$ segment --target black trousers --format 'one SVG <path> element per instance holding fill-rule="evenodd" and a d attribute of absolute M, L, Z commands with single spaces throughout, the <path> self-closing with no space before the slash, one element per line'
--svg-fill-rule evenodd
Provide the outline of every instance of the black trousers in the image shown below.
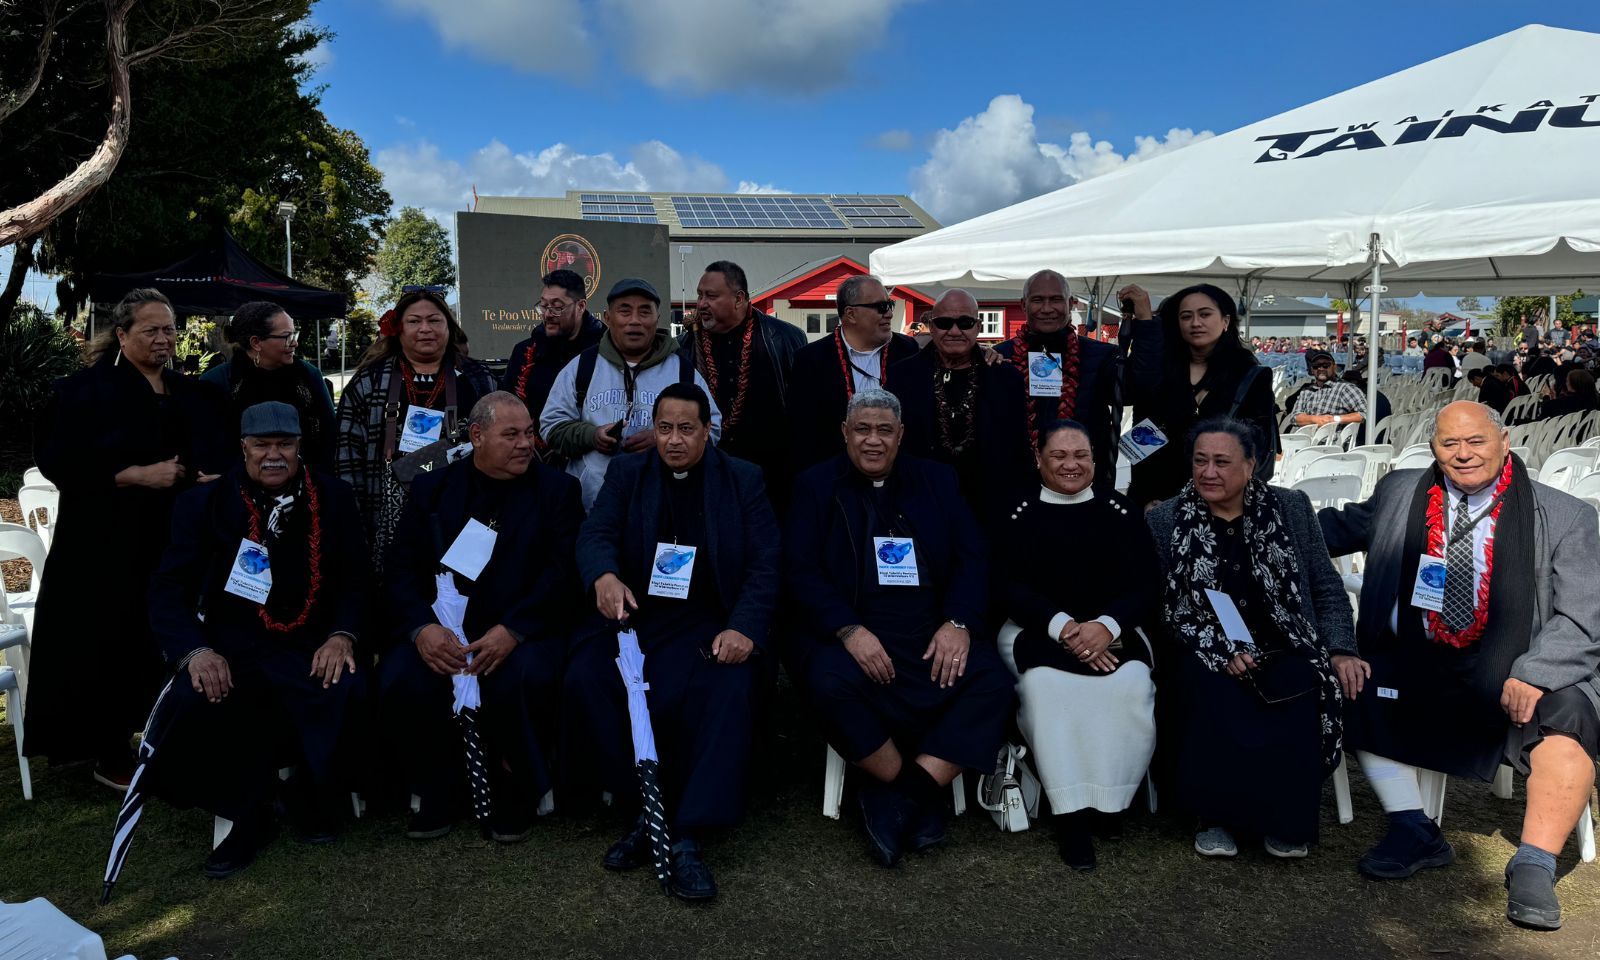
<path fill-rule="evenodd" d="M 553 741 L 555 722 L 553 705 L 558 694 L 564 650 L 557 643 L 523 642 L 491 674 L 480 678 L 482 706 L 478 715 L 478 726 L 488 761 L 495 804 L 511 803 L 530 814 L 551 786 L 547 745 Z M 459 807 L 467 795 L 464 752 L 460 729 L 454 715 L 452 678 L 435 673 L 421 658 L 414 643 L 400 643 L 384 655 L 379 667 L 382 723 L 393 756 L 399 759 L 411 790 L 428 810 L 439 804 Z"/>
<path fill-rule="evenodd" d="M 179 807 L 198 807 L 236 822 L 256 815 L 275 789 L 277 769 L 296 764 L 317 802 L 331 806 L 349 787 L 343 747 L 350 714 L 359 709 L 361 685 L 349 674 L 325 690 L 320 679 L 310 676 L 310 655 L 291 650 L 266 650 L 228 657 L 234 688 L 219 703 L 211 703 L 194 689 L 187 670 L 176 674 L 158 709 L 153 756 L 148 773 L 153 794 Z"/>
<path fill-rule="evenodd" d="M 705 655 L 717 630 L 713 627 L 702 630 L 683 630 L 652 645 L 645 657 L 647 693 L 667 813 L 675 830 L 685 832 L 735 825 L 745 812 L 753 722 L 759 652 L 741 664 L 720 664 Z M 568 667 L 563 688 L 562 757 L 566 773 L 563 796 L 590 797 L 598 787 L 610 792 L 630 808 L 637 805 L 638 786 L 626 691 L 614 659 L 618 653 L 612 633 L 603 633 L 581 642 Z"/>

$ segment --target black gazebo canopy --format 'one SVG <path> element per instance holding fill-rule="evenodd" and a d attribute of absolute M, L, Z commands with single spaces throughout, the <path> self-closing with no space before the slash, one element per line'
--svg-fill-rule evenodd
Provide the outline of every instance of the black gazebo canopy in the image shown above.
<path fill-rule="evenodd" d="M 344 318 L 348 304 L 342 294 L 302 284 L 252 257 L 225 229 L 220 231 L 216 243 L 170 265 L 147 273 L 96 275 L 89 288 L 96 304 L 113 304 L 133 288 L 154 287 L 169 297 L 180 314 L 205 315 L 232 315 L 241 304 L 262 299 L 280 304 L 298 319 Z"/>

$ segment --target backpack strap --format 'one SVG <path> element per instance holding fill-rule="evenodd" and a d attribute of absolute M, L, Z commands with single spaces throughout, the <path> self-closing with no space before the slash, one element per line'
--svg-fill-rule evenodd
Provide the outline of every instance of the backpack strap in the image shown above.
<path fill-rule="evenodd" d="M 591 382 L 595 371 L 598 355 L 598 346 L 594 346 L 584 350 L 579 356 L 574 383 L 575 401 L 577 407 L 581 412 Z"/>
<path fill-rule="evenodd" d="M 1233 399 L 1228 412 L 1228 417 L 1233 418 L 1246 398 L 1249 391 L 1258 377 L 1266 368 L 1262 365 L 1258 364 L 1251 367 L 1242 379 Z"/>
<path fill-rule="evenodd" d="M 677 356 L 679 363 L 679 370 L 678 383 L 683 384 L 693 384 L 694 380 L 695 368 L 694 358 L 692 352 L 687 346 L 678 351 Z"/>
<path fill-rule="evenodd" d="M 391 364 L 388 374 L 389 380 L 387 396 L 383 409 L 383 438 L 380 454 L 386 463 L 393 458 L 397 450 L 398 424 L 402 414 L 400 400 L 403 388 L 403 380 L 399 370 L 399 360 Z"/>

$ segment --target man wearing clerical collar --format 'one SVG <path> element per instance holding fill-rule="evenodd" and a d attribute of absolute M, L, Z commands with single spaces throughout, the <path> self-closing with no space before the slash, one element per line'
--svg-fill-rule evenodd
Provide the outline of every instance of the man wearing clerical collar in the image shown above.
<path fill-rule="evenodd" d="M 1348 739 L 1389 818 L 1388 834 L 1357 865 L 1369 878 L 1396 879 L 1453 862 L 1455 852 L 1423 809 L 1418 769 L 1490 781 L 1505 764 L 1528 776 L 1526 810 L 1518 849 L 1507 866 L 1508 920 L 1541 930 L 1560 927 L 1562 913 L 1554 889 L 1556 857 L 1587 808 L 1600 741 L 1600 597 L 1592 587 L 1600 552 L 1593 510 L 1577 499 L 1534 481 L 1512 449 L 1498 414 L 1479 403 L 1458 400 L 1437 413 L 1431 445 L 1437 462 L 1428 469 L 1392 471 L 1367 502 L 1320 512 L 1325 537 L 1334 556 L 1366 549 L 1367 563 L 1360 599 L 1357 638 L 1371 674 L 1346 685 Z"/>
<path fill-rule="evenodd" d="M 788 662 L 803 681 L 830 745 L 868 775 L 858 795 L 871 848 L 882 865 L 893 866 L 907 849 L 922 851 L 943 842 L 945 830 L 944 790 L 964 768 L 991 769 L 1014 701 L 1011 683 L 985 627 L 988 575 L 986 549 L 973 514 L 961 499 L 954 471 L 946 465 L 901 454 L 900 402 L 887 391 L 869 390 L 853 396 L 841 427 L 847 453 L 812 468 L 799 478 L 786 536 L 786 580 L 797 621 Z"/>
<path fill-rule="evenodd" d="M 706 394 L 694 384 L 672 384 L 662 389 L 652 410 L 655 449 L 614 460 L 579 539 L 578 562 L 581 581 L 593 587 L 597 609 L 568 666 L 563 696 L 565 714 L 563 756 L 571 773 L 569 795 L 597 797 L 600 786 L 626 802 L 638 797 L 627 695 L 616 665 L 619 623 L 636 632 L 642 652 L 672 848 L 670 892 L 684 900 L 710 900 L 718 891 L 699 846 L 706 831 L 736 824 L 744 811 L 745 782 L 752 737 L 752 705 L 778 591 L 779 532 L 759 468 L 709 446 L 711 407 Z M 643 813 L 632 831 L 610 847 L 602 863 L 609 870 L 629 870 L 649 862 L 651 851 Z"/>
<path fill-rule="evenodd" d="M 482 697 L 476 720 L 485 755 L 491 812 L 482 832 L 497 843 L 524 841 L 554 782 L 547 760 L 558 720 L 555 704 L 580 592 L 572 559 L 582 512 L 578 480 L 533 459 L 534 427 L 523 402 L 509 392 L 495 391 L 476 402 L 470 416 L 471 456 L 415 479 L 385 565 L 386 587 L 396 635 L 380 666 L 380 688 L 394 757 L 403 757 L 410 790 L 420 801 L 406 831 L 410 839 L 432 839 L 448 833 L 463 809 L 463 738 L 453 719 L 456 675 L 476 677 Z M 439 593 L 467 599 L 461 624 L 443 624 Z"/>
<path fill-rule="evenodd" d="M 221 478 L 185 493 L 175 508 L 173 537 L 151 584 L 151 626 L 177 674 L 158 702 L 152 728 L 162 731 L 151 761 L 151 791 L 180 806 L 200 806 L 233 823 L 228 835 L 206 860 L 204 873 L 220 879 L 247 868 L 267 837 L 283 739 L 289 739 L 298 771 L 284 798 L 299 837 L 309 843 L 332 842 L 349 788 L 340 749 L 367 602 L 366 551 L 354 494 L 350 486 L 301 462 L 299 415 L 291 405 L 273 401 L 247 407 L 240 416 L 243 459 Z"/>

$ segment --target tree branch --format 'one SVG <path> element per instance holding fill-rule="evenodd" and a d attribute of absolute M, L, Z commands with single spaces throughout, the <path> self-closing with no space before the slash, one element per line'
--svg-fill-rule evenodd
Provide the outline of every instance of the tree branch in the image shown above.
<path fill-rule="evenodd" d="M 48 0 L 44 13 L 45 21 L 38 44 L 35 62 L 31 75 L 19 90 L 0 101 L 0 123 L 12 115 L 29 101 L 41 84 L 46 68 L 58 21 L 57 12 L 60 0 Z"/>
<path fill-rule="evenodd" d="M 14 257 L 5 287 L 0 292 L 0 323 L 9 319 L 20 297 L 24 281 L 34 262 L 35 241 L 31 239 L 15 246 Z"/>

